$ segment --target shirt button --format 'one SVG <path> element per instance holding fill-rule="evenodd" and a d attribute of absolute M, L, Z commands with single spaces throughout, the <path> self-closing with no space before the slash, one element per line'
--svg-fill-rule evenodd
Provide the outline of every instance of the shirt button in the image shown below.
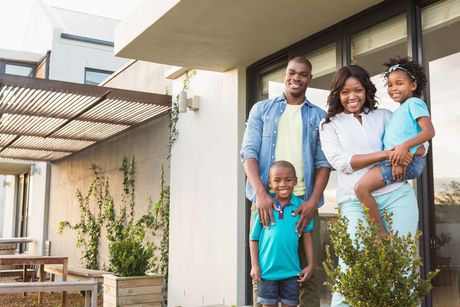
<path fill-rule="evenodd" d="M 274 134 L 276 134 L 276 131 L 274 131 Z"/>

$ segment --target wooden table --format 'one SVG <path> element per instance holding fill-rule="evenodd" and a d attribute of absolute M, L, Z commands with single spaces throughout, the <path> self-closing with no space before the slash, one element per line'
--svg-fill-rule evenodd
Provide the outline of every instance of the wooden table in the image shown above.
<path fill-rule="evenodd" d="M 30 243 L 34 241 L 33 239 L 25 237 L 17 237 L 13 238 L 0 238 L 0 254 L 15 254 L 16 249 L 17 245 Z M 18 249 L 21 250 L 21 249 L 22 248 Z"/>
<path fill-rule="evenodd" d="M 40 281 L 44 281 L 45 274 L 44 271 L 44 266 L 48 264 L 61 264 L 63 267 L 62 280 L 65 281 L 67 280 L 68 263 L 68 257 L 52 256 L 33 256 L 20 254 L 18 255 L 0 255 L 0 266 L 5 265 L 20 265 L 24 266 L 23 279 L 25 283 L 26 279 L 26 271 L 28 265 L 39 265 L 40 267 L 39 275 Z M 66 292 L 64 291 L 62 295 L 62 306 L 65 306 L 66 302 Z M 39 305 L 42 301 L 41 293 L 39 293 Z"/>

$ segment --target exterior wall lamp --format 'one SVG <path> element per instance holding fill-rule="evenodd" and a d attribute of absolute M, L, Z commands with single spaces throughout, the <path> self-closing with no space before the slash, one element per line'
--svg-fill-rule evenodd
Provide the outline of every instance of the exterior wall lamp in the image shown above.
<path fill-rule="evenodd" d="M 194 95 L 192 98 L 187 98 L 187 92 L 182 90 L 179 94 L 179 98 L 178 102 L 179 110 L 180 113 L 186 113 L 188 108 L 189 110 L 195 111 L 199 110 L 199 96 Z"/>

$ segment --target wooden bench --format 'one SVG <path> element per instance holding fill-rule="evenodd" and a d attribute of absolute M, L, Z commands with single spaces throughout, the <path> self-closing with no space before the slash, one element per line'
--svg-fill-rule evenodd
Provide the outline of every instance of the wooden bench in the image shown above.
<path fill-rule="evenodd" d="M 97 307 L 97 281 L 62 281 L 60 282 L 30 282 L 24 283 L 20 282 L 6 283 L 0 283 L 0 293 L 9 293 L 32 292 L 52 292 L 75 291 L 85 291 L 85 307 Z M 89 291 L 90 290 L 92 294 L 90 298 Z"/>
<path fill-rule="evenodd" d="M 67 271 L 67 278 L 73 280 L 87 280 L 96 281 L 100 284 L 104 283 L 103 282 L 103 274 L 111 274 L 110 272 L 99 270 L 86 269 L 84 268 L 69 267 Z M 51 281 L 54 281 L 56 275 L 62 275 L 63 270 L 62 266 L 46 265 L 44 270 L 51 275 Z"/>
<path fill-rule="evenodd" d="M 24 272 L 24 269 L 3 269 L 1 270 L 0 271 L 0 277 L 5 277 L 18 276 L 16 275 L 22 276 Z M 27 272 L 26 272 L 28 276 L 33 276 L 34 273 L 35 275 L 35 269 L 31 268 L 26 268 Z"/>

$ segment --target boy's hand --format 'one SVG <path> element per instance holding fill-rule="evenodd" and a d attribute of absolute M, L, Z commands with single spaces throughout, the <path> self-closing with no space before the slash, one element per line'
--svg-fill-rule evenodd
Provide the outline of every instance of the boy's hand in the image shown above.
<path fill-rule="evenodd" d="M 400 181 L 401 181 L 406 172 L 406 166 L 398 165 L 392 165 L 392 174 L 393 180 Z"/>
<path fill-rule="evenodd" d="M 396 164 L 401 164 L 405 166 L 409 165 L 412 160 L 412 156 L 409 152 L 409 147 L 403 143 L 402 144 L 395 146 L 392 150 L 392 152 L 390 156 L 390 160 L 393 165 Z"/>
<path fill-rule="evenodd" d="M 268 193 L 264 192 L 259 195 L 258 193 L 256 196 L 256 208 L 258 211 L 259 217 L 262 223 L 265 228 L 269 228 L 270 224 L 274 226 L 274 217 L 272 208 L 275 206 L 274 200 Z"/>
<path fill-rule="evenodd" d="M 316 203 L 310 199 L 302 203 L 298 209 L 292 212 L 293 217 L 294 216 L 300 214 L 299 220 L 296 226 L 295 231 L 297 232 L 299 237 L 301 237 L 305 228 L 313 217 L 316 207 Z"/>
<path fill-rule="evenodd" d="M 304 283 L 306 281 L 310 279 L 313 273 L 313 266 L 308 266 L 305 268 L 298 274 L 299 278 L 297 281 L 300 283 Z"/>
<path fill-rule="evenodd" d="M 257 266 L 252 266 L 251 270 L 250 275 L 254 281 L 259 282 L 261 281 L 261 273 L 260 266 L 256 265 Z"/>

